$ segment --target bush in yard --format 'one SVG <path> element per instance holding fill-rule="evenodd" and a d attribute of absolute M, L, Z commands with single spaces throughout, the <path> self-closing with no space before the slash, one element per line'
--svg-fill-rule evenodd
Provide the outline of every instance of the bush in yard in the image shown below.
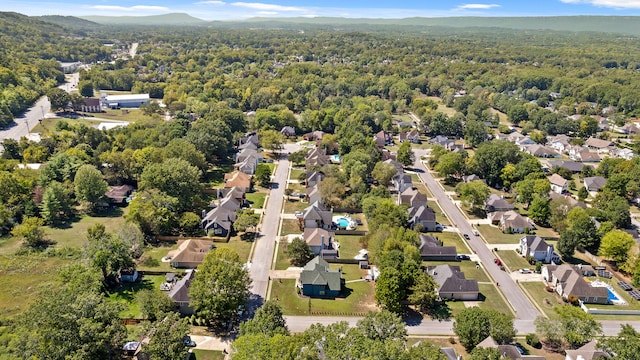
<path fill-rule="evenodd" d="M 541 348 L 541 343 L 537 335 L 538 334 L 532 333 L 526 335 L 526 343 L 531 346 L 535 348 Z"/>

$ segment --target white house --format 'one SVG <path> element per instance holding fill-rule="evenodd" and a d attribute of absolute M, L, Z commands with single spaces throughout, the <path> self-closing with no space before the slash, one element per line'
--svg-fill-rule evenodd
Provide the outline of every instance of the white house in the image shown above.
<path fill-rule="evenodd" d="M 546 263 L 552 263 L 550 262 L 558 263 L 560 260 L 560 256 L 554 252 L 554 246 L 546 243 L 541 237 L 534 235 L 528 235 L 521 238 L 519 243 L 519 247 L 520 253 L 524 256 L 530 256 L 539 261 Z"/>
<path fill-rule="evenodd" d="M 557 174 L 553 174 L 549 179 L 551 186 L 552 191 L 553 191 L 560 194 L 567 192 L 568 188 L 568 181 L 561 176 Z"/>

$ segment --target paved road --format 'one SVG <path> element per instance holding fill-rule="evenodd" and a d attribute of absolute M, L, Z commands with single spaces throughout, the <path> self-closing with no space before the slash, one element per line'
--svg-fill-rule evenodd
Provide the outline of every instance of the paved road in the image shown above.
<path fill-rule="evenodd" d="M 325 326 L 334 323 L 342 321 L 347 321 L 351 327 L 355 326 L 360 317 L 321 317 L 299 316 L 285 316 L 286 323 L 290 331 L 294 333 L 302 332 L 307 329 L 313 324 L 319 323 Z M 426 319 L 416 324 L 407 324 L 407 331 L 409 335 L 444 335 L 446 336 L 455 335 L 453 331 L 453 321 L 444 321 L 430 320 Z M 640 321 L 625 322 L 617 321 L 602 321 L 604 335 L 609 336 L 617 335 L 620 330 L 620 325 L 626 323 L 632 325 L 636 330 L 640 330 Z M 535 326 L 532 320 L 514 320 L 514 326 L 517 330 L 517 335 L 524 335 L 530 333 L 535 332 Z"/>
<path fill-rule="evenodd" d="M 445 193 L 443 189 L 437 181 L 429 172 L 419 159 L 428 153 L 422 149 L 415 149 L 414 151 L 416 156 L 415 167 L 421 170 L 418 174 L 435 197 L 439 205 L 453 223 L 452 225 L 457 226 L 462 234 L 469 234 L 471 238 L 467 241 L 493 279 L 498 283 L 504 295 L 511 305 L 516 314 L 516 318 L 522 320 L 532 320 L 540 315 L 539 311 L 535 308 L 524 294 L 521 289 L 512 279 L 507 272 L 502 271 L 493 262 L 494 256 L 482 239 L 473 235 L 473 229 L 470 224 L 459 209 Z M 490 298 L 485 301 L 491 301 Z"/>

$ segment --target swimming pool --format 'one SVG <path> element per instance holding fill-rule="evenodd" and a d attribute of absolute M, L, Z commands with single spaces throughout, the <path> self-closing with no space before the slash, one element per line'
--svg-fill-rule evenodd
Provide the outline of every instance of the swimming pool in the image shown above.
<path fill-rule="evenodd" d="M 612 302 L 621 300 L 615 295 L 617 295 L 608 288 L 607 287 L 608 297 L 608 301 Z"/>
<path fill-rule="evenodd" d="M 335 216 L 332 218 L 332 222 L 340 229 L 352 230 L 356 230 L 355 229 L 357 225 L 355 221 L 348 216 L 344 215 L 345 216 Z"/>
<path fill-rule="evenodd" d="M 350 223 L 348 219 L 344 218 L 340 218 L 337 223 L 339 227 L 345 228 L 349 226 Z"/>

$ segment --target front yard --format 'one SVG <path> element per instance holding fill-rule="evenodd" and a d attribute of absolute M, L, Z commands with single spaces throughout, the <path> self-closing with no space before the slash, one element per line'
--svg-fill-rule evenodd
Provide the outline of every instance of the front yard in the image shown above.
<path fill-rule="evenodd" d="M 516 271 L 522 268 L 526 268 L 535 269 L 535 265 L 532 265 L 527 262 L 526 259 L 514 250 L 501 250 L 496 253 L 500 258 L 506 267 L 511 271 Z"/>

